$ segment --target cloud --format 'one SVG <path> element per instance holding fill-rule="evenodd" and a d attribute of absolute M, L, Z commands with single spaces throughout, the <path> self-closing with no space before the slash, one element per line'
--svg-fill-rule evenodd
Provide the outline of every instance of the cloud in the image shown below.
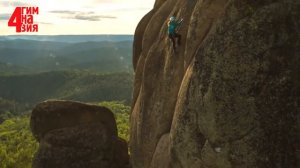
<path fill-rule="evenodd" d="M 9 20 L 9 19 L 11 15 L 12 14 L 0 14 L 0 20 Z"/>
<path fill-rule="evenodd" d="M 93 3 L 117 3 L 122 2 L 122 0 L 92 0 Z"/>
<path fill-rule="evenodd" d="M 96 15 L 89 15 L 91 16 L 87 15 L 74 15 L 76 16 L 72 19 L 82 20 L 93 21 L 100 21 L 102 19 L 116 19 L 116 17 L 112 16 Z"/>
<path fill-rule="evenodd" d="M 74 14 L 78 13 L 78 11 L 74 11 L 62 10 L 53 10 L 55 11 L 51 11 L 48 13 L 62 14 Z"/>
<path fill-rule="evenodd" d="M 19 6 L 32 6 L 32 4 L 22 2 L 18 1 L 2 1 L 0 2 L 1 6 L 7 7 L 12 6 L 16 7 Z"/>
<path fill-rule="evenodd" d="M 99 15 L 92 11 L 86 12 L 75 11 L 63 10 L 56 10 L 54 11 L 50 11 L 50 13 L 58 14 L 62 15 L 59 17 L 66 19 L 87 20 L 85 21 L 100 21 L 102 19 L 115 19 L 118 17 L 106 15 Z"/>
<path fill-rule="evenodd" d="M 150 10 L 150 8 L 142 7 L 137 7 L 139 8 L 133 7 L 126 7 L 128 8 L 122 7 L 124 8 L 121 8 L 113 10 L 114 11 L 124 11 L 122 12 L 127 11 L 125 12 L 130 11 L 143 11 Z"/>
<path fill-rule="evenodd" d="M 53 25 L 53 23 L 45 22 L 36 22 L 39 24 L 49 25 Z"/>

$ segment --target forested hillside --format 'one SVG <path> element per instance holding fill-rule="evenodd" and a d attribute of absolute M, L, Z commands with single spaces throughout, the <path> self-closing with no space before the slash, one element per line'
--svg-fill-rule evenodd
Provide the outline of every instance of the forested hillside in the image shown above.
<path fill-rule="evenodd" d="M 0 162 L 1 168 L 31 168 L 32 162 L 33 157 L 38 147 L 38 143 L 37 142 L 32 135 L 29 126 L 30 114 L 20 116 L 11 118 L 0 124 Z M 109 102 L 105 102 L 95 103 L 95 104 L 107 107 L 113 112 L 116 118 L 117 125 L 118 129 L 119 137 L 123 138 L 128 141 L 129 137 L 129 119 L 130 107 L 126 105 L 122 102 L 112 101 L 114 102 Z"/>
<path fill-rule="evenodd" d="M 132 36 L 109 36 L 99 36 L 10 36 L 0 37 L 0 168 L 28 168 L 32 166 L 32 158 L 38 147 L 38 144 L 32 135 L 29 126 L 29 122 L 32 109 L 40 102 L 51 99 L 81 101 L 79 102 L 94 104 L 104 106 L 112 110 L 115 116 L 119 134 L 118 136 L 128 141 L 129 137 L 129 115 L 132 93 L 133 82 L 132 57 Z"/>
<path fill-rule="evenodd" d="M 0 91 L 1 95 L 0 104 L 0 114 L 9 111 L 12 113 L 17 113 L 24 110 L 30 109 L 35 103 L 49 99 L 59 99 L 81 101 L 86 102 L 109 101 L 124 101 L 128 104 L 131 100 L 132 84 L 132 74 L 126 73 L 99 74 L 77 71 L 55 71 L 53 72 L 48 72 L 36 74 L 22 75 L 18 75 L 0 76 Z"/>

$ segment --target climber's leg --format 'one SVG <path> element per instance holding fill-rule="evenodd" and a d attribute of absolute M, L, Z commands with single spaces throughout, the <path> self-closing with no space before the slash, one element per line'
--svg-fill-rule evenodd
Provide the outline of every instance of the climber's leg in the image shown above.
<path fill-rule="evenodd" d="M 179 46 L 180 44 L 181 46 L 181 35 L 177 33 L 176 32 L 174 36 L 179 39 L 177 40 L 179 41 L 177 41 Z"/>
<path fill-rule="evenodd" d="M 169 34 L 169 38 L 171 39 L 174 51 L 176 48 L 176 43 L 175 36 L 171 34 Z"/>

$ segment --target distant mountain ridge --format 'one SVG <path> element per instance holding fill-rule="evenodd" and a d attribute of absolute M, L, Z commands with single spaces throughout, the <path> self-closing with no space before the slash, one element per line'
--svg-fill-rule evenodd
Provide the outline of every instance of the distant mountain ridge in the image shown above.
<path fill-rule="evenodd" d="M 115 73 L 99 74 L 77 71 L 55 71 L 51 72 L 47 72 L 34 74 L 0 76 L 0 97 L 9 100 L 13 100 L 22 103 L 34 104 L 47 99 L 62 99 L 90 102 L 107 101 L 126 101 L 128 104 L 131 100 L 132 85 L 133 75 L 129 73 Z M 0 110 L 1 112 L 1 105 Z"/>
<path fill-rule="evenodd" d="M 110 42 L 127 41 L 133 41 L 133 35 L 11 35 L 7 36 L 0 36 L 0 41 L 19 40 L 27 40 L 44 41 L 55 42 L 72 43 L 91 42 L 110 41 Z"/>
<path fill-rule="evenodd" d="M 98 72 L 121 72 L 125 71 L 127 72 L 132 71 L 132 60 L 131 62 L 132 54 L 132 41 L 88 41 L 76 43 L 59 42 L 51 41 L 42 41 L 18 39 L 0 41 L 0 62 L 9 66 L 2 66 L 0 69 L 0 74 L 6 74 L 9 70 L 11 73 L 11 66 L 19 66 L 24 67 L 23 72 L 40 72 L 75 69 L 80 70 L 90 70 Z M 119 40 L 124 40 L 126 37 L 120 37 Z M 85 37 L 82 39 L 89 39 L 89 37 Z M 78 38 L 79 37 L 71 36 L 70 37 Z M 64 38 L 60 36 L 56 38 Z"/>

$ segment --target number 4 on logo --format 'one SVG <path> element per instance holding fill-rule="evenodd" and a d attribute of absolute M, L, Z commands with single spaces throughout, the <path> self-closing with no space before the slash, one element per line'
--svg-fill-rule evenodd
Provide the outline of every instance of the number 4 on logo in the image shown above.
<path fill-rule="evenodd" d="M 8 26 L 12 27 L 16 27 L 16 32 L 21 32 L 22 21 L 21 20 L 21 7 L 17 7 L 10 18 L 8 22 Z"/>

